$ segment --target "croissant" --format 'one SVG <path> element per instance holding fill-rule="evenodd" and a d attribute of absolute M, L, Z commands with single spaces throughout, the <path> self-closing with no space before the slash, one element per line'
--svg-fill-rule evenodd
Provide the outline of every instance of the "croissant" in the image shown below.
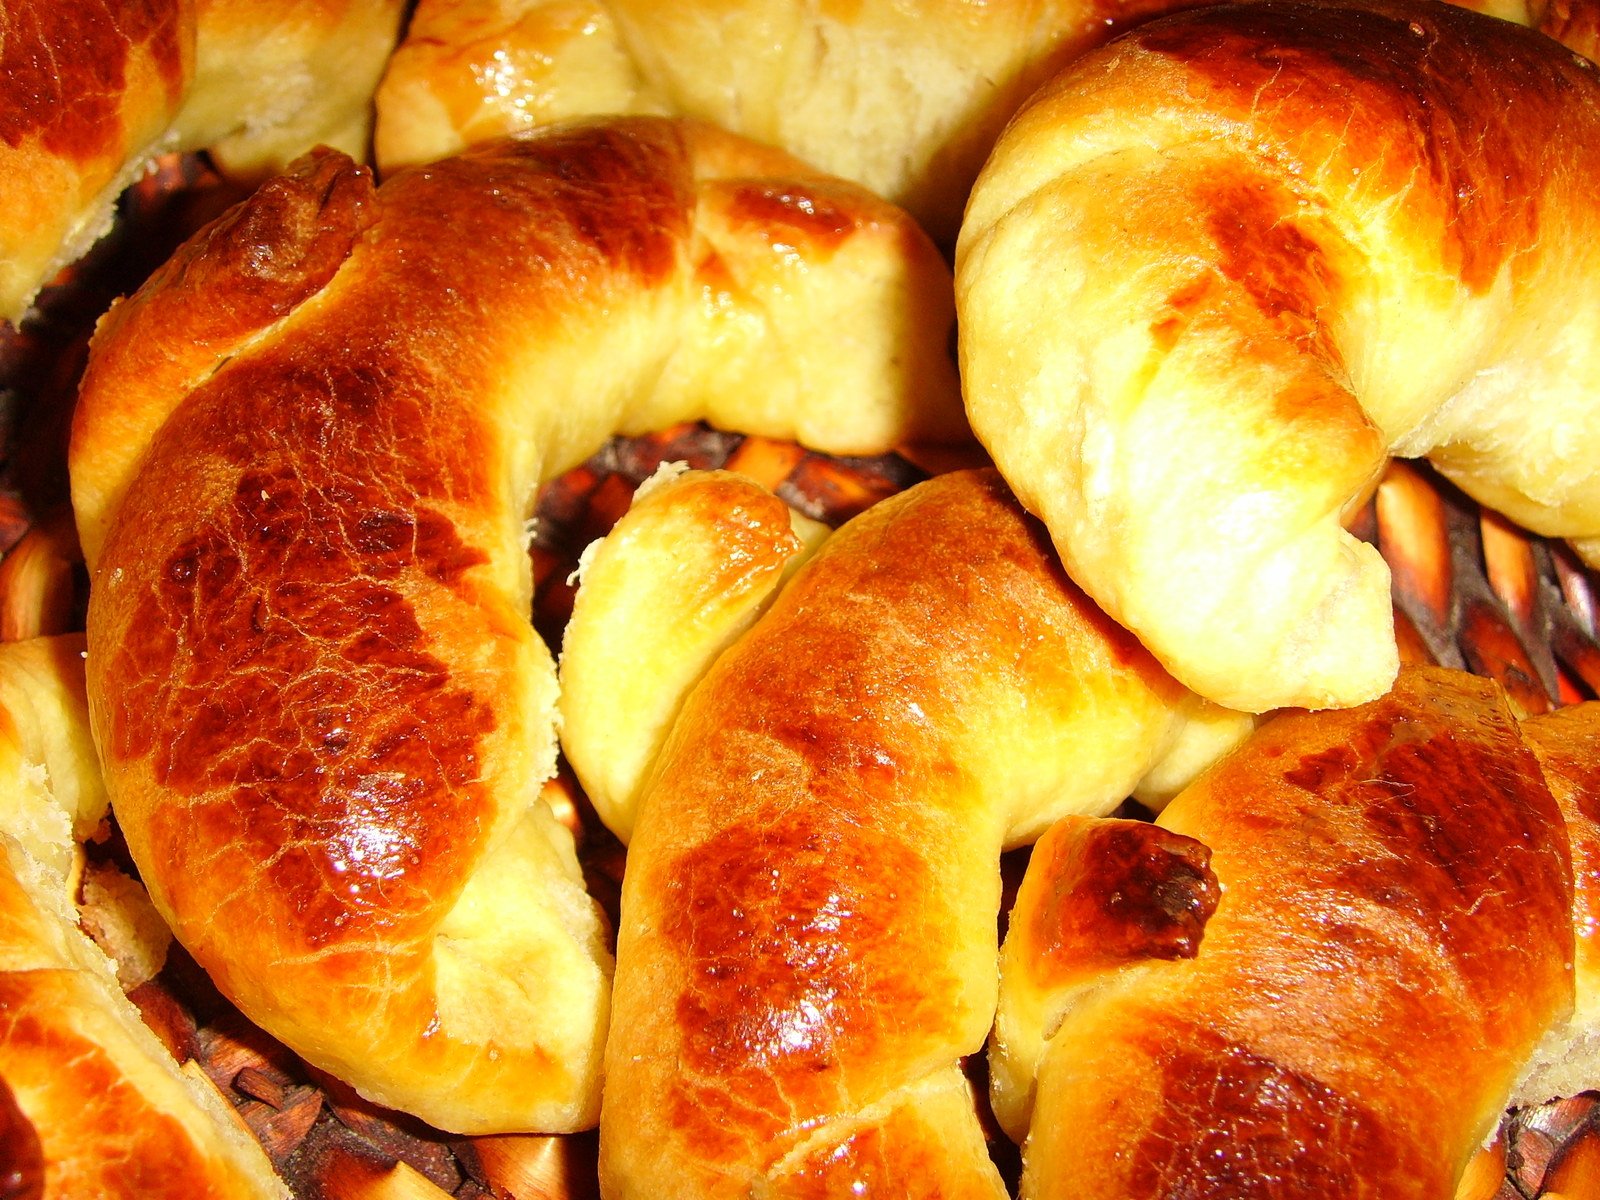
<path fill-rule="evenodd" d="M 229 174 L 252 179 L 279 168 L 320 141 L 362 155 L 370 135 L 372 95 L 398 33 L 405 0 L 293 0 L 268 5 L 240 0 L 99 0 L 91 4 L 56 0 L 9 0 L 0 10 L 0 111 L 5 112 L 0 148 L 0 319 L 19 323 L 40 287 L 99 238 L 111 224 L 116 197 L 160 152 L 207 147 Z"/>
<path fill-rule="evenodd" d="M 831 535 L 691 690 L 645 779 L 629 845 L 601 1120 L 600 1171 L 607 1196 L 851 1195 L 892 1187 L 893 1195 L 1004 1196 L 959 1060 L 982 1045 L 994 1012 L 1001 851 L 1065 812 L 1108 812 L 1196 726 L 1218 754 L 1250 726 L 1246 717 L 1218 712 L 1173 682 L 1130 637 L 1088 604 L 1060 572 L 1041 529 L 1024 516 L 993 471 L 946 474 L 874 506 Z M 686 480 L 659 501 L 702 513 L 725 482 Z M 649 670 L 669 651 L 641 647 Z M 676 526 L 654 514 L 640 528 Z"/>
<path fill-rule="evenodd" d="M 700 418 L 854 453 L 964 429 L 948 349 L 948 269 L 902 211 L 711 127 L 634 118 L 567 127 L 542 137 L 496 143 L 372 186 L 368 173 L 331 151 L 309 157 L 203 233 L 99 325 L 82 385 L 70 452 L 74 504 L 91 576 L 87 652 L 94 728 L 115 810 L 153 900 L 185 947 L 251 1020 L 370 1098 L 451 1131 L 562 1130 L 593 1123 L 610 966 L 599 909 L 585 894 L 570 835 L 535 796 L 555 765 L 553 663 L 532 630 L 525 522 L 539 481 L 591 455 L 610 435 Z"/>
<path fill-rule="evenodd" d="M 1358 709 L 1279 715 L 1177 797 L 1152 824 L 1076 818 L 1055 827 L 1038 844 L 1018 896 L 1004 950 L 1000 1012 L 991 1052 L 996 1113 L 1011 1132 L 1026 1135 L 1023 1197 L 1288 1196 L 1450 1200 L 1463 1170 L 1511 1102 L 1548 1099 L 1547 1087 L 1600 1083 L 1596 1056 L 1592 864 L 1568 847 L 1595 843 L 1593 760 L 1565 783 L 1583 797 L 1558 804 L 1503 695 L 1492 682 L 1435 668 L 1406 668 L 1386 697 Z M 1583 756 L 1595 749 L 1600 707 L 1592 704 L 1541 726 L 1542 758 Z"/>
<path fill-rule="evenodd" d="M 166 1195 L 224 1200 L 288 1197 L 262 1150 L 211 1084 L 179 1069 L 120 989 L 107 956 L 79 930 L 74 901 L 79 843 L 105 813 L 90 740 L 83 682 L 82 637 L 73 635 L 0 645 L 0 855 L 0 1162 L 10 1195 L 144 1199 Z"/>
<path fill-rule="evenodd" d="M 1376 551 L 1341 529 L 1391 454 L 1424 455 L 1468 493 L 1543 535 L 1570 538 L 1592 559 L 1600 538 L 1600 419 L 1593 382 L 1600 366 L 1600 207 L 1588 182 L 1600 169 L 1600 83 L 1595 66 L 1525 28 L 1456 9 L 1408 0 L 1339 6 L 1271 1 L 1164 17 L 1085 57 L 1046 86 L 1010 124 L 974 189 L 956 258 L 960 355 L 972 427 L 1025 504 L 1045 520 L 1073 578 L 1187 685 L 1227 706 L 1249 710 L 1358 704 L 1385 691 L 1397 668 L 1387 570 Z"/>

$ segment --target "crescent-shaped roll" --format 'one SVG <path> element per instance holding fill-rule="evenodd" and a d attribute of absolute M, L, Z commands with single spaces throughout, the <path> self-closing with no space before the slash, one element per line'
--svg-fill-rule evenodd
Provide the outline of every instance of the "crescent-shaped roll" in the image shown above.
<path fill-rule="evenodd" d="M 1387 696 L 1357 709 L 1278 715 L 1177 797 L 1153 823 L 1072 819 L 1039 841 L 1012 915 L 1002 962 L 1002 998 L 991 1054 L 997 1114 L 1015 1136 L 1025 1133 L 1023 1197 L 1348 1197 L 1354 1200 L 1451 1200 L 1462 1172 L 1510 1104 L 1545 1098 L 1539 1060 L 1582 1046 L 1563 1078 L 1596 1085 L 1591 993 L 1587 1029 L 1574 1028 L 1574 916 L 1591 912 L 1592 898 L 1575 910 L 1573 844 L 1594 841 L 1592 818 L 1555 799 L 1502 692 L 1490 681 L 1435 668 L 1405 668 Z M 1586 748 L 1550 728 L 1546 737 L 1576 755 Z"/>
<path fill-rule="evenodd" d="M 372 95 L 398 33 L 404 0 L 292 0 L 270 4 L 241 0 L 8 0 L 0 9 L 0 263 L 0 320 L 20 321 L 39 288 L 83 252 L 110 227 L 116 196 L 162 152 L 206 147 L 229 173 L 250 178 L 279 168 L 320 142 L 362 156 L 370 133 Z"/>
<path fill-rule="evenodd" d="M 370 1098 L 456 1132 L 571 1129 L 594 1121 L 610 969 L 601 915 L 584 891 L 570 836 L 536 795 L 555 762 L 553 662 L 531 628 L 526 523 L 539 482 L 592 454 L 612 434 L 701 418 L 845 452 L 962 430 L 948 347 L 948 271 L 910 218 L 858 189 L 800 169 L 790 158 L 703 126 L 634 118 L 490 145 L 373 186 L 367 173 L 338 154 L 315 155 L 210 227 L 99 327 L 82 387 L 70 453 L 74 501 L 90 570 L 89 675 L 93 720 L 114 807 L 153 900 L 188 950 L 251 1019 Z"/>
<path fill-rule="evenodd" d="M 1227 706 L 1249 710 L 1354 705 L 1386 690 L 1397 668 L 1387 570 L 1377 552 L 1341 528 L 1391 454 L 1423 455 L 1473 496 L 1543 535 L 1571 538 L 1591 557 L 1600 525 L 1600 215 L 1600 75 L 1592 63 L 1517 25 L 1421 0 L 1342 5 L 1269 1 L 1164 17 L 1081 59 L 1044 88 L 1007 129 L 974 190 L 957 255 L 962 373 L 972 425 L 1023 502 L 1045 520 L 1073 578 L 1187 685 Z"/>
<path fill-rule="evenodd" d="M 994 1013 L 1001 852 L 1065 812 L 1109 812 L 1168 750 L 1187 721 L 1213 715 L 1210 707 L 1170 679 L 1132 638 L 1095 610 L 1061 573 L 1041 529 L 1024 515 L 994 471 L 946 474 L 874 506 L 833 534 L 787 584 L 752 628 L 718 657 L 687 699 L 648 777 L 628 850 L 601 1123 L 601 1176 L 605 1194 L 616 1197 L 823 1196 L 1004 1196 L 960 1063 L 983 1043 Z M 1249 722 L 1234 714 L 1235 740 Z"/>
<path fill-rule="evenodd" d="M 55 1200 L 278 1200 L 289 1194 L 242 1121 L 204 1077 L 181 1070 L 121 991 L 111 961 L 79 928 L 75 899 L 78 839 L 105 815 L 85 703 L 81 636 L 73 635 L 0 645 L 0 937 L 0 1177 L 15 1195 Z"/>

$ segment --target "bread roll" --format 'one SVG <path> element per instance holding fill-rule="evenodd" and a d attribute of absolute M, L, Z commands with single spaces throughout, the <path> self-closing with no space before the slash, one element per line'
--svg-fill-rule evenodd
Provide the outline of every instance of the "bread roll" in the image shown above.
<path fill-rule="evenodd" d="M 1600 1085 L 1600 702 L 1572 705 L 1522 721 L 1523 737 L 1538 758 L 1548 785 L 1562 812 L 1569 840 L 1574 889 L 1572 924 L 1574 932 L 1574 1005 L 1570 1020 L 1552 1029 L 1530 1062 L 1513 1100 L 1517 1103 L 1540 1103 L 1555 1097 L 1572 1096 Z"/>
<path fill-rule="evenodd" d="M 1522 1083 L 1550 1032 L 1568 1030 L 1574 1002 L 1574 891 L 1568 825 L 1496 684 L 1438 668 L 1405 668 L 1386 697 L 1355 710 L 1278 716 L 1178 796 L 1153 825 L 1081 819 L 1062 824 L 1040 841 L 1011 918 L 993 1051 L 996 1110 L 1014 1134 L 1027 1130 L 1022 1196 L 1329 1196 L 1450 1200 L 1462 1171 L 1510 1102 L 1535 1098 Z M 1588 1087 L 1600 1080 L 1592 1048 L 1578 1078 Z M 1594 839 L 1587 817 L 1572 833 Z"/>
<path fill-rule="evenodd" d="M 667 5 L 641 0 L 422 0 L 379 90 L 376 156 L 384 168 L 442 157 L 480 140 L 577 116 L 601 113 L 675 113 L 705 119 L 790 151 L 825 169 L 858 181 L 910 209 L 942 244 L 953 243 L 968 190 L 1001 127 L 1030 92 L 1066 62 L 1150 16 L 1196 6 L 1196 0 L 1014 0 L 1001 4 L 959 0 L 914 4 L 899 0 L 807 5 L 788 0 L 705 0 Z M 1593 58 L 1600 43 L 1597 0 L 1469 0 L 1465 5 L 1540 28 Z"/>
<path fill-rule="evenodd" d="M 0 819 L 0 828 L 16 840 L 27 856 L 60 881 L 59 898 L 72 904 L 82 873 L 82 843 L 94 834 L 107 813 L 108 802 L 89 729 L 83 663 L 84 639 L 79 635 L 61 635 L 0 644 Z"/>
<path fill-rule="evenodd" d="M 110 960 L 78 929 L 72 861 L 81 854 L 76 838 L 104 817 L 104 800 L 91 750 L 83 682 L 82 637 L 71 636 L 0 645 L 0 805 L 6 815 L 0 833 L 0 1163 L 5 1183 L 50 1200 L 145 1200 L 167 1196 L 213 1200 L 276 1200 L 289 1194 L 243 1123 L 204 1077 L 181 1071 L 120 990 Z"/>
<path fill-rule="evenodd" d="M 1400 0 L 1341 6 L 1272 1 L 1164 17 L 1083 58 L 1045 87 L 1007 129 L 974 190 L 957 255 L 962 372 L 972 425 L 1026 505 L 1044 518 L 1073 578 L 1191 688 L 1235 709 L 1352 705 L 1383 693 L 1397 670 L 1387 570 L 1377 552 L 1341 529 L 1391 454 L 1424 455 L 1473 496 L 1541 534 L 1587 542 L 1600 534 L 1600 336 L 1600 208 L 1587 181 L 1600 172 L 1600 81 L 1594 66 L 1524 28 L 1452 8 Z"/>
<path fill-rule="evenodd" d="M 833 534 L 691 692 L 649 776 L 629 849 L 601 1124 L 601 1184 L 611 1197 L 803 1195 L 1003 1196 L 959 1062 L 982 1044 L 994 1011 L 1001 852 L 1065 812 L 1109 812 L 1207 706 L 1173 682 L 1131 638 L 1095 610 L 1060 572 L 1039 527 L 1025 517 L 993 471 L 946 474 L 874 506 Z M 1234 715 L 1235 738 L 1249 722 Z"/>
<path fill-rule="evenodd" d="M 664 4 L 643 0 L 423 0 L 380 89 L 376 146 L 380 165 L 427 161 L 494 134 L 596 112 L 677 113 L 715 122 L 861 183 L 909 209 L 942 242 L 953 242 L 967 190 L 996 134 L 1011 111 L 1065 59 L 1141 15 L 1171 6 L 1164 0 L 1116 0 L 1093 7 L 1078 0 L 1017 0 L 999 5 L 950 0 L 921 4 L 876 0 L 846 5 L 805 5 L 786 0 Z"/>
<path fill-rule="evenodd" d="M 949 276 L 931 245 L 902 212 L 772 152 L 703 126 L 637 118 L 569 127 L 542 137 L 494 144 L 374 186 L 347 157 L 318 153 L 212 226 L 100 325 L 82 387 L 70 453 L 74 502 L 91 574 L 88 637 L 93 720 L 114 806 L 153 899 L 187 949 L 249 1018 L 368 1097 L 451 1131 L 567 1130 L 595 1120 L 609 973 L 605 929 L 583 886 L 570 835 L 536 797 L 555 760 L 553 663 L 532 630 L 525 523 L 540 481 L 583 460 L 611 435 L 702 417 L 845 452 L 963 428 L 948 352 Z"/>
<path fill-rule="evenodd" d="M 116 197 L 163 151 L 210 147 L 224 168 L 246 178 L 277 169 L 321 141 L 358 155 L 366 155 L 373 91 L 397 35 L 404 0 L 294 0 L 270 5 L 239 0 L 9 0 L 0 11 L 0 179 L 0 319 L 18 323 L 42 285 L 81 254 L 110 227 Z"/>
<path fill-rule="evenodd" d="M 642 786 L 684 698 L 718 655 L 750 627 L 791 574 L 827 538 L 827 527 L 800 514 L 757 483 L 727 471 L 678 472 L 669 467 L 639 487 L 631 506 L 608 535 L 585 550 L 580 563 L 580 583 L 562 641 L 559 706 L 561 746 L 597 815 L 622 842 L 630 839 Z"/>

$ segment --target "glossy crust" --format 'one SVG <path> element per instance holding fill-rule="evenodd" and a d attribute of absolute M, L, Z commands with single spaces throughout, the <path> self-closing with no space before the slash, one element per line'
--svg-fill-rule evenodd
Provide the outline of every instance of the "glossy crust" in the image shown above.
<path fill-rule="evenodd" d="M 153 899 L 196 959 L 253 1020 L 372 1098 L 458 1132 L 574 1128 L 594 1121 L 609 966 L 598 910 L 585 895 L 570 837 L 535 796 L 554 765 L 554 671 L 532 628 L 524 526 L 538 482 L 592 454 L 608 436 L 701 417 L 842 450 L 877 448 L 960 424 L 945 338 L 950 318 L 946 268 L 906 215 L 781 156 L 704 127 L 643 119 L 571 127 L 541 138 L 503 143 L 390 179 L 380 191 L 342 155 L 315 155 L 208 230 L 100 326 L 84 381 L 70 452 L 75 504 L 92 575 L 89 627 L 91 701 L 113 803 Z"/>
<path fill-rule="evenodd" d="M 110 960 L 78 929 L 72 863 L 83 824 L 92 828 L 105 813 L 89 739 L 79 636 L 8 644 L 0 648 L 0 809 L 6 814 L 0 842 L 0 1162 L 6 1182 L 21 1181 L 19 1195 L 59 1200 L 142 1200 L 163 1197 L 223 1200 L 287 1197 L 262 1150 L 204 1077 L 182 1072 L 119 989 Z"/>
<path fill-rule="evenodd" d="M 1457 672 L 1407 667 L 1389 696 L 1355 710 L 1279 716 L 1177 797 L 1151 828 L 1085 821 L 1053 833 L 1013 912 L 996 1053 L 1009 1055 L 1007 1015 L 1024 1018 L 1040 1041 L 1035 1094 L 1014 1096 L 1013 1127 L 1032 1128 L 1025 1152 L 1024 1197 L 1178 1196 L 1201 1200 L 1312 1197 L 1448 1200 L 1466 1163 L 1493 1128 L 1545 1033 L 1565 1022 L 1572 1003 L 1572 885 L 1566 824 L 1502 694 L 1493 683 Z"/>
<path fill-rule="evenodd" d="M 116 196 L 160 151 L 213 147 L 224 165 L 245 176 L 279 168 L 319 142 L 365 154 L 372 93 L 397 33 L 404 0 L 298 0 L 270 5 L 223 0 L 8 0 L 0 11 L 0 192 L 0 318 L 19 322 L 39 287 L 86 250 L 109 226 Z"/>
<path fill-rule="evenodd" d="M 656 763 L 629 849 L 601 1131 L 601 1177 L 608 1196 L 1003 1196 L 959 1063 L 982 1043 L 994 1012 L 1000 851 L 1064 812 L 1108 812 L 1163 753 L 1198 704 L 1062 576 L 1043 537 L 992 471 L 945 475 L 870 508 L 827 540 L 751 630 L 720 657 L 690 696 Z"/>
<path fill-rule="evenodd" d="M 1600 430 L 1593 381 L 1600 369 L 1600 209 L 1587 182 L 1600 168 L 1600 75 L 1589 62 L 1505 21 L 1406 0 L 1342 6 L 1270 2 L 1165 17 L 1082 59 L 1039 93 L 1008 129 L 978 182 L 963 228 L 957 267 L 963 374 L 972 425 L 1025 503 L 1045 519 L 1075 579 L 1189 685 L 1224 704 L 1250 710 L 1356 704 L 1382 693 L 1397 669 L 1387 571 L 1377 553 L 1339 527 L 1391 454 L 1424 455 L 1475 497 L 1543 534 L 1585 540 L 1600 532 Z"/>

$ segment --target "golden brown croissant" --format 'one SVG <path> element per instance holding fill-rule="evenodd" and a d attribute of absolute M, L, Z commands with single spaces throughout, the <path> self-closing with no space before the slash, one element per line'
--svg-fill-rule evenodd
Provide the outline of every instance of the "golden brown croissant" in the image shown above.
<path fill-rule="evenodd" d="M 629 848 L 601 1128 L 601 1174 L 608 1195 L 634 1197 L 788 1195 L 1003 1196 L 959 1061 L 982 1044 L 994 1013 L 1001 847 L 1031 837 L 1058 813 L 1110 811 L 1172 746 L 1189 720 L 1211 721 L 1221 743 L 1240 737 L 1248 720 L 1216 712 L 1168 678 L 1134 640 L 1095 610 L 1060 573 L 1040 528 L 1025 517 L 993 471 L 946 474 L 871 508 L 829 537 L 746 634 L 719 656 L 689 696 L 648 777 Z M 676 497 L 694 507 L 692 483 Z"/>
<path fill-rule="evenodd" d="M 0 967 L 0 1180 L 48 1200 L 143 1200 L 164 1196 L 218 1200 L 265 1200 L 288 1195 L 258 1144 L 206 1078 L 181 1071 L 120 990 L 110 960 L 79 929 L 74 902 L 79 841 L 105 814 L 90 738 L 83 683 L 82 638 L 74 635 L 0 645 Z"/>
<path fill-rule="evenodd" d="M 1390 454 L 1425 455 L 1468 492 L 1542 534 L 1572 538 L 1591 556 L 1600 534 L 1600 337 L 1600 209 L 1589 181 L 1600 171 L 1600 82 L 1594 65 L 1515 25 L 1459 10 L 1405 0 L 1341 6 L 1270 2 L 1165 17 L 1082 59 L 1041 91 L 1007 129 L 973 193 L 957 258 L 963 380 L 973 427 L 1026 505 L 1045 519 L 1073 577 L 1188 685 L 1226 705 L 1251 710 L 1355 704 L 1383 692 L 1397 669 L 1387 571 L 1376 551 L 1340 529 Z"/>
<path fill-rule="evenodd" d="M 1177 797 L 1153 824 L 1074 818 L 1038 843 L 1006 935 L 1000 1015 L 992 1053 L 996 1113 L 1015 1135 L 1028 1131 L 1022 1192 L 1025 1197 L 1323 1197 L 1450 1200 L 1462 1171 L 1510 1102 L 1546 1098 L 1543 1060 L 1564 1066 L 1563 1079 L 1592 1087 L 1600 1078 L 1592 1044 L 1572 1053 L 1595 1029 L 1592 979 L 1574 1017 L 1574 916 L 1587 942 L 1594 889 L 1576 910 L 1569 834 L 1593 845 L 1595 793 L 1558 807 L 1503 695 L 1493 683 L 1457 672 L 1406 668 L 1391 694 L 1359 709 L 1279 716 Z M 1595 747 L 1593 707 L 1572 716 L 1582 740 L 1546 725 L 1551 753 L 1584 754 Z"/>
<path fill-rule="evenodd" d="M 404 0 L 294 0 L 270 5 L 241 0 L 9 0 L 0 10 L 0 179 L 0 319 L 19 322 L 40 286 L 86 250 L 110 226 L 115 198 L 160 152 L 207 147 L 230 174 L 252 177 L 277 169 L 320 142 L 360 155 L 366 153 L 373 91 L 397 35 Z"/>
<path fill-rule="evenodd" d="M 490 146 L 389 179 L 381 189 L 343 155 L 314 155 L 209 229 L 100 324 L 83 384 L 70 451 L 74 501 L 90 569 L 89 672 L 96 735 L 117 814 L 153 899 L 185 946 L 251 1019 L 370 1097 L 456 1131 L 574 1128 L 594 1120 L 610 963 L 599 913 L 584 891 L 570 836 L 536 795 L 555 763 L 553 664 L 530 626 L 525 523 L 538 482 L 591 454 L 611 434 L 701 417 L 853 453 L 964 429 L 947 344 L 951 314 L 947 268 L 910 218 L 857 188 L 801 169 L 788 157 L 703 126 L 643 118 L 590 124 Z"/>

